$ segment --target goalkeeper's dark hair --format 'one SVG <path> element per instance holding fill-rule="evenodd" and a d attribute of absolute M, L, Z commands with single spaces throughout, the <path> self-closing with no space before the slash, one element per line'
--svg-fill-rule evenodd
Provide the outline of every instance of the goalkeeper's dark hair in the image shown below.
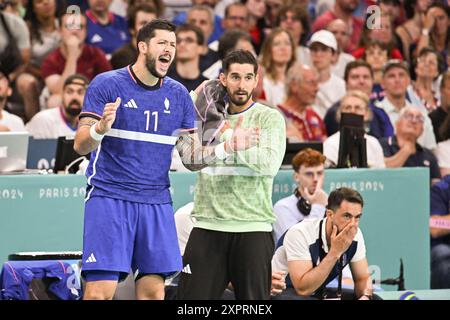
<path fill-rule="evenodd" d="M 231 65 L 235 63 L 240 64 L 249 64 L 253 65 L 254 69 L 254 73 L 257 74 L 258 68 L 258 64 L 256 59 L 252 53 L 250 51 L 246 50 L 237 50 L 229 53 L 223 60 L 222 67 L 223 65 L 223 71 L 226 75 L 227 74 Z"/>

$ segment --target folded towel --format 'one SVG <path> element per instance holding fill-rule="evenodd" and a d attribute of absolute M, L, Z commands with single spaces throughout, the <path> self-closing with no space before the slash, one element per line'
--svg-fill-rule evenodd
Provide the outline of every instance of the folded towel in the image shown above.
<path fill-rule="evenodd" d="M 227 111 L 226 110 L 227 104 L 226 99 L 227 96 L 226 89 L 219 80 L 215 79 L 206 82 L 197 98 L 195 105 L 197 120 L 201 125 L 198 131 L 200 140 L 204 146 L 213 145 L 220 143 L 222 134 L 227 131 L 225 136 L 229 136 L 230 132 L 228 123 L 226 120 Z"/>

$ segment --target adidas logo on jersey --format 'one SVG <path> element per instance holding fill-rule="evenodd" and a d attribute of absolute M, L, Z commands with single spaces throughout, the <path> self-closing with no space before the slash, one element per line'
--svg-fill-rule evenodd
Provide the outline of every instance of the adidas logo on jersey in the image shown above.
<path fill-rule="evenodd" d="M 135 99 L 132 99 L 129 101 L 125 104 L 124 103 L 124 107 L 129 108 L 133 108 L 137 109 L 138 107 L 134 100 Z"/>
<path fill-rule="evenodd" d="M 85 260 L 85 263 L 92 263 L 97 262 L 95 257 L 93 253 L 91 253 L 89 257 L 87 257 L 89 258 Z"/>
<path fill-rule="evenodd" d="M 182 272 L 188 274 L 192 274 L 191 269 L 189 264 L 187 264 L 182 270 Z"/>
<path fill-rule="evenodd" d="M 91 39 L 91 43 L 95 43 L 102 42 L 103 40 L 101 36 L 97 34 L 95 34 Z"/>

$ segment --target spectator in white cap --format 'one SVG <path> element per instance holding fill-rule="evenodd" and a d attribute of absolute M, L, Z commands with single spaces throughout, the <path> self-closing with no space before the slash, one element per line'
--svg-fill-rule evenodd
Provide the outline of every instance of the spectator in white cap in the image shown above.
<path fill-rule="evenodd" d="M 335 101 L 341 99 L 345 94 L 345 81 L 334 74 L 333 74 L 331 70 L 335 55 L 337 54 L 338 45 L 335 36 L 330 31 L 324 30 L 320 30 L 313 34 L 309 42 L 311 61 L 314 67 L 318 71 L 319 77 L 319 90 L 317 94 L 314 109 L 323 119 L 327 111 Z"/>

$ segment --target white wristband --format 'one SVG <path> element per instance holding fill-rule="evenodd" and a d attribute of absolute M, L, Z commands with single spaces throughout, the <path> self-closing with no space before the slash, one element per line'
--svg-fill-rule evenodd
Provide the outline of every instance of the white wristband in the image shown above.
<path fill-rule="evenodd" d="M 222 160 L 226 159 L 229 155 L 225 150 L 225 143 L 227 142 L 222 142 L 215 147 L 214 151 L 216 156 L 221 160 Z"/>
<path fill-rule="evenodd" d="M 191 98 L 191 100 L 195 103 L 198 97 L 197 93 L 195 91 L 191 90 L 189 94 Z"/>
<path fill-rule="evenodd" d="M 96 123 L 90 127 L 90 135 L 92 139 L 98 142 L 99 142 L 103 139 L 104 135 L 105 134 L 98 134 L 95 128 L 97 123 Z"/>

